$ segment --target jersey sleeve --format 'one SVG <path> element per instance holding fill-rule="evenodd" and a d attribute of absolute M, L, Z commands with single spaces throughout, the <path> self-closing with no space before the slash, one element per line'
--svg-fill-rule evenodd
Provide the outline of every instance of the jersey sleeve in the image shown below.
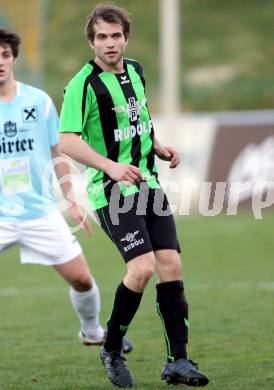
<path fill-rule="evenodd" d="M 130 59 L 126 59 L 126 63 L 133 65 L 134 68 L 136 72 L 139 76 L 144 87 L 145 89 L 145 78 L 144 71 L 140 63 L 134 60 Z"/>
<path fill-rule="evenodd" d="M 82 133 L 84 127 L 85 117 L 83 113 L 83 109 L 84 105 L 83 100 L 88 98 L 84 92 L 84 87 L 81 82 L 77 82 L 77 80 L 72 80 L 65 89 L 64 94 L 64 98 L 61 111 L 60 118 L 59 132 L 67 132 Z"/>
<path fill-rule="evenodd" d="M 50 146 L 52 147 L 59 143 L 59 135 L 58 131 L 59 125 L 59 118 L 55 107 L 51 99 L 48 96 L 48 99 L 46 107 L 46 125 L 49 137 Z"/>
<path fill-rule="evenodd" d="M 145 89 L 145 78 L 144 71 L 141 65 L 137 62 L 136 65 L 136 71 L 139 75 L 141 80 L 144 87 Z"/>

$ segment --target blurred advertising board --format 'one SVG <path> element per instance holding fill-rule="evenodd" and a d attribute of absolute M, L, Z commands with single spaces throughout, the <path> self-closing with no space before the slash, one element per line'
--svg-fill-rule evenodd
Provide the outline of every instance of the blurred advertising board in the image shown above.
<path fill-rule="evenodd" d="M 180 153 L 182 161 L 181 165 L 175 170 L 170 170 L 167 163 L 163 162 L 159 163 L 161 178 L 163 185 L 176 206 L 176 212 L 182 215 L 186 215 L 192 211 L 198 211 L 204 215 L 213 216 L 223 212 L 235 216 L 240 208 L 247 208 L 252 211 L 256 218 L 261 218 L 261 209 L 270 207 L 274 202 L 274 111 L 253 111 L 229 113 L 180 115 L 175 119 L 164 119 L 160 117 L 155 117 L 154 124 L 158 137 L 162 144 L 174 146 Z"/>

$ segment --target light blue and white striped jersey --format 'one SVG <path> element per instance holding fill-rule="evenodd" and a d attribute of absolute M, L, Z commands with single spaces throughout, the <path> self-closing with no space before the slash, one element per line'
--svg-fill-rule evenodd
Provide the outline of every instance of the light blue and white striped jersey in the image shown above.
<path fill-rule="evenodd" d="M 15 219 L 28 219 L 39 218 L 52 212 L 57 208 L 52 185 L 52 179 L 51 148 L 58 143 L 58 116 L 53 103 L 49 96 L 41 90 L 25 84 L 17 82 L 17 95 L 9 104 L 0 100 L 0 220 Z"/>

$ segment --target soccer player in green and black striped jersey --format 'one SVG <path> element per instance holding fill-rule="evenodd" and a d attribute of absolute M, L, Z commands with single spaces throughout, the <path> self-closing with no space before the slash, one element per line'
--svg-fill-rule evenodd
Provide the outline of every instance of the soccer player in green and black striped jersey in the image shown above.
<path fill-rule="evenodd" d="M 86 29 L 86 33 L 90 46 L 94 50 L 95 58 L 88 63 L 74 76 L 65 89 L 60 125 L 62 151 L 71 157 L 87 166 L 89 181 L 87 189 L 89 199 L 100 223 L 106 233 L 117 246 L 127 266 L 127 273 L 116 291 L 112 312 L 107 324 L 108 329 L 106 339 L 101 351 L 101 358 L 111 382 L 118 387 L 132 387 L 133 379 L 121 353 L 121 342 L 139 306 L 145 286 L 153 274 L 157 271 L 158 277 L 156 307 L 163 324 L 167 348 L 167 363 L 162 370 L 162 379 L 174 384 L 181 383 L 193 386 L 205 386 L 208 382 L 208 378 L 198 370 L 197 365 L 187 358 L 186 346 L 188 339 L 188 307 L 185 297 L 181 273 L 180 248 L 177 240 L 175 224 L 166 196 L 160 186 L 155 161 L 155 155 L 164 160 L 170 161 L 170 167 L 175 168 L 180 162 L 178 154 L 172 147 L 164 147 L 156 140 L 145 96 L 145 82 L 142 68 L 138 62 L 123 57 L 128 41 L 131 25 L 127 12 L 123 9 L 115 6 L 103 5 L 96 7 L 89 17 Z"/>

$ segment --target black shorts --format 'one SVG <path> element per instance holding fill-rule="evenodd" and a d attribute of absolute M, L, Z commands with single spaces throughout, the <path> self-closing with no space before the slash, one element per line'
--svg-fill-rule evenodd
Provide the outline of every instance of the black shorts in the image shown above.
<path fill-rule="evenodd" d="M 172 249 L 181 252 L 176 233 L 176 229 L 174 219 L 169 206 L 167 198 L 162 189 L 151 190 L 144 186 L 140 192 L 130 196 L 125 197 L 119 197 L 119 200 L 111 200 L 108 205 L 96 211 L 96 216 L 102 228 L 115 244 L 126 262 L 147 252 L 165 249 Z"/>

